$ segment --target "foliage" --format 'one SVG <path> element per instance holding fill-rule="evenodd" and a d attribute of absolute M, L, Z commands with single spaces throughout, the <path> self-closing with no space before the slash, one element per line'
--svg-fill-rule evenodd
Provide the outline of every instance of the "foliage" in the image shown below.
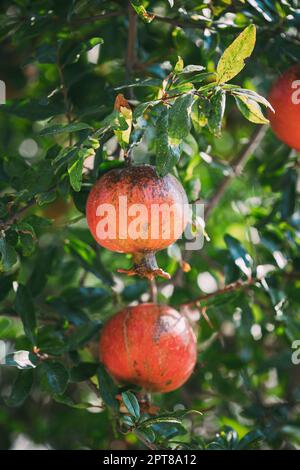
<path fill-rule="evenodd" d="M 246 155 L 256 126 L 266 125 L 267 91 L 279 72 L 298 61 L 300 12 L 297 1 L 136 1 L 99 1 L 17 0 L 2 2 L 0 19 L 1 53 L 0 78 L 6 83 L 7 103 L 0 106 L 1 138 L 0 161 L 0 337 L 1 375 L 0 448 L 10 448 L 19 434 L 35 443 L 57 448 L 171 448 L 196 449 L 294 448 L 300 446 L 299 397 L 299 365 L 292 365 L 292 344 L 300 336 L 299 285 L 299 219 L 298 179 L 299 155 L 275 139 L 270 129 Z M 125 278 L 116 274 L 117 267 L 128 268 L 130 261 L 126 255 L 111 253 L 95 245 L 85 222 L 85 202 L 92 184 L 109 169 L 124 165 L 124 158 L 154 164 L 161 175 L 172 171 L 183 183 L 190 201 L 202 199 L 210 209 L 204 230 L 207 239 L 201 252 L 187 252 L 182 241 L 158 255 L 161 266 L 173 275 L 171 283 L 158 282 L 158 300 L 180 308 L 193 319 L 200 313 L 198 366 L 189 382 L 179 391 L 150 398 L 130 387 L 117 387 L 98 360 L 98 337 L 103 321 L 128 303 L 149 299 L 147 281 Z M 137 34 L 126 46 L 128 30 Z M 220 189 L 225 180 L 229 183 L 224 195 Z M 250 157 L 244 169 L 242 155 Z M 201 297 L 201 306 L 192 300 Z"/>

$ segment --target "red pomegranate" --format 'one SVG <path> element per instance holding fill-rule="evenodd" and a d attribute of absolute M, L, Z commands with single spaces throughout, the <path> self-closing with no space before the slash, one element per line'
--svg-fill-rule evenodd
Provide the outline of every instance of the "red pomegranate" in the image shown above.
<path fill-rule="evenodd" d="M 300 65 L 296 65 L 287 70 L 282 76 L 277 79 L 272 88 L 270 93 L 269 100 L 275 111 L 275 113 L 269 111 L 268 116 L 273 130 L 277 137 L 292 148 L 300 151 Z"/>
<path fill-rule="evenodd" d="M 154 253 L 165 248 L 177 240 L 181 235 L 186 226 L 188 214 L 188 202 L 186 194 L 182 186 L 174 176 L 170 175 L 159 177 L 154 167 L 147 165 L 140 165 L 111 170 L 99 179 L 93 187 L 89 195 L 86 208 L 87 222 L 93 236 L 99 244 L 110 250 L 122 253 L 133 253 L 135 267 L 126 273 L 130 275 L 137 274 L 143 277 L 152 278 L 156 275 L 169 276 L 157 267 Z"/>
<path fill-rule="evenodd" d="M 176 389 L 186 382 L 192 373 L 196 362 L 197 351 L 196 346 L 196 337 L 186 318 L 169 306 L 150 303 L 132 307 L 128 307 L 115 315 L 104 326 L 100 340 L 100 359 L 114 378 L 119 381 L 138 385 L 147 391 L 166 392 Z"/>

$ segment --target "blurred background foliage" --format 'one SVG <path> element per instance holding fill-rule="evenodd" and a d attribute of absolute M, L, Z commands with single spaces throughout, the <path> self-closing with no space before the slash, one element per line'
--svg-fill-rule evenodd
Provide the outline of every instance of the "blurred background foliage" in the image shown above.
<path fill-rule="evenodd" d="M 0 214 L 1 236 L 0 311 L 1 367 L 0 448 L 106 449 L 157 448 L 253 448 L 290 449 L 300 447 L 300 365 L 292 364 L 293 342 L 300 339 L 299 155 L 279 141 L 267 126 L 260 130 L 257 145 L 248 149 L 256 126 L 244 118 L 229 95 L 220 138 L 212 134 L 207 126 L 197 130 L 195 125 L 184 138 L 180 159 L 174 171 L 184 185 L 190 201 L 199 199 L 210 207 L 206 223 L 207 238 L 201 251 L 186 253 L 182 242 L 158 254 L 159 265 L 174 276 L 170 282 L 158 281 L 158 301 L 178 306 L 203 295 L 202 303 L 182 309 L 198 326 L 199 359 L 195 372 L 185 387 L 165 395 L 153 395 L 151 406 L 141 400 L 137 391 L 123 387 L 116 401 L 116 387 L 98 363 L 98 335 L 104 320 L 127 304 L 150 299 L 147 281 L 116 275 L 117 268 L 130 266 L 130 256 L 108 252 L 96 245 L 87 228 L 84 213 L 85 201 L 92 183 L 108 169 L 123 164 L 122 151 L 114 133 L 123 123 L 113 125 L 111 115 L 119 86 L 132 108 L 156 98 L 164 80 L 182 56 L 185 65 L 196 64 L 213 73 L 223 52 L 249 23 L 257 26 L 256 48 L 235 82 L 266 97 L 273 80 L 288 67 L 299 62 L 300 9 L 297 0 L 255 1 L 200 1 L 188 0 L 131 2 L 140 16 L 135 18 L 128 2 L 93 0 L 5 0 L 1 2 L 0 31 L 1 41 L 0 79 L 6 83 L 6 104 L 0 105 Z M 155 162 L 155 130 L 158 111 L 136 122 L 131 142 L 133 162 Z M 233 162 L 246 155 L 242 174 L 233 175 Z M 230 283 L 236 283 L 230 291 L 207 297 Z M 152 79 L 146 86 L 126 87 L 137 80 Z M 192 269 L 183 273 L 182 260 L 190 263 Z M 221 195 L 220 186 L 227 179 L 226 190 Z M 129 42 L 135 27 L 134 49 Z M 66 124 L 73 124 L 68 133 L 62 129 Z"/>

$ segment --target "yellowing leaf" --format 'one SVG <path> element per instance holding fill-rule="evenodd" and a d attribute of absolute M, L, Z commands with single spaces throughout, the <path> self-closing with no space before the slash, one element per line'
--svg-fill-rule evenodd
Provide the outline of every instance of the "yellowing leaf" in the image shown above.
<path fill-rule="evenodd" d="M 255 25 L 252 24 L 247 27 L 233 42 L 224 52 L 218 63 L 217 68 L 217 83 L 223 83 L 227 82 L 237 75 L 245 66 L 245 60 L 251 55 L 255 45 L 256 37 L 256 30 Z"/>
<path fill-rule="evenodd" d="M 246 96 L 240 96 L 242 95 L 238 96 L 234 96 L 238 107 L 242 114 L 250 121 L 257 124 L 267 124 L 269 123 L 268 119 L 264 116 L 262 112 L 259 104 L 255 101 L 251 99 Z"/>
<path fill-rule="evenodd" d="M 122 94 L 118 94 L 115 101 L 114 107 L 120 114 L 126 122 L 127 126 L 126 130 L 116 129 L 114 132 L 120 145 L 122 149 L 126 148 L 129 143 L 132 126 L 132 111 L 128 102 Z"/>

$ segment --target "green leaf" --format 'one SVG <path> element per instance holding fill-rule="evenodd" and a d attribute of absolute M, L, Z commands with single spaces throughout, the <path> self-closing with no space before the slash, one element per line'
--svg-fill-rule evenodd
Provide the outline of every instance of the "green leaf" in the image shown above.
<path fill-rule="evenodd" d="M 66 389 L 69 379 L 69 374 L 65 367 L 61 363 L 57 362 L 48 362 L 44 361 L 39 367 L 39 371 L 40 375 L 41 385 L 44 390 L 52 395 L 59 395 L 63 394 Z"/>
<path fill-rule="evenodd" d="M 237 105 L 243 116 L 251 122 L 258 124 L 268 124 L 269 120 L 264 116 L 258 103 L 252 99 L 246 96 L 239 96 L 235 95 L 235 100 Z"/>
<path fill-rule="evenodd" d="M 99 364 L 96 363 L 82 362 L 70 370 L 70 381 L 73 382 L 80 382 L 85 381 L 96 374 Z"/>
<path fill-rule="evenodd" d="M 282 219 L 287 219 L 294 214 L 297 197 L 297 187 L 298 175 L 296 169 L 289 168 L 283 177 L 282 182 L 282 197 L 280 205 L 280 208 Z"/>
<path fill-rule="evenodd" d="M 220 137 L 221 134 L 222 122 L 224 115 L 226 103 L 226 93 L 222 90 L 218 90 L 212 97 L 210 101 L 210 108 L 207 121 L 207 124 L 210 131 L 213 134 L 217 137 Z"/>
<path fill-rule="evenodd" d="M 14 407 L 21 406 L 29 394 L 31 390 L 33 382 L 34 376 L 33 369 L 26 370 L 20 370 L 12 387 L 11 393 L 9 397 L 5 399 L 5 403 L 9 406 Z"/>
<path fill-rule="evenodd" d="M 76 239 L 71 239 L 66 242 L 66 248 L 67 252 L 70 252 L 83 267 L 85 269 L 93 273 L 97 277 L 101 279 L 106 284 L 113 285 L 114 282 L 111 273 L 102 265 L 101 261 L 93 248 L 89 244 L 85 243 L 80 240 Z"/>
<path fill-rule="evenodd" d="M 244 68 L 245 64 L 245 60 L 251 55 L 255 45 L 256 39 L 256 30 L 255 25 L 251 24 L 242 32 L 224 52 L 218 63 L 217 68 L 217 83 L 223 83 L 227 82 L 233 78 Z"/>
<path fill-rule="evenodd" d="M 19 284 L 16 296 L 15 304 L 15 308 L 17 312 L 20 316 L 23 324 L 24 331 L 29 340 L 31 341 L 32 345 L 36 345 L 36 331 L 37 327 L 36 322 L 35 309 L 31 294 L 27 287 L 21 284 Z"/>
<path fill-rule="evenodd" d="M 140 408 L 139 403 L 135 395 L 130 391 L 127 391 L 122 393 L 122 400 L 128 411 L 134 418 L 139 419 L 140 417 Z"/>
<path fill-rule="evenodd" d="M 191 123 L 191 108 L 193 101 L 193 95 L 188 94 L 177 98 L 169 111 L 169 127 L 168 131 L 169 139 L 171 139 L 173 144 L 179 144 L 181 140 L 187 136 L 190 131 Z"/>
<path fill-rule="evenodd" d="M 180 148 L 178 144 L 173 144 L 170 139 L 168 134 L 169 124 L 169 112 L 168 108 L 164 107 L 157 121 L 156 126 L 156 165 L 158 173 L 162 176 L 166 175 L 173 167 L 178 161 L 180 157 Z"/>
<path fill-rule="evenodd" d="M 142 1 L 140 0 L 131 0 L 131 4 L 134 9 L 139 16 L 144 22 L 149 23 L 155 18 L 155 15 L 151 14 L 148 13 L 144 6 Z"/>
<path fill-rule="evenodd" d="M 3 337 L 5 331 L 11 324 L 11 323 L 10 319 L 4 317 L 0 317 L 0 338 Z M 0 360 L 1 362 L 1 357 Z"/>
<path fill-rule="evenodd" d="M 17 253 L 15 249 L 9 244 L 5 238 L 0 238 L 0 251 L 1 257 L 0 268 L 0 272 L 3 271 L 5 272 L 10 270 L 16 263 L 18 259 Z"/>
<path fill-rule="evenodd" d="M 33 227 L 29 224 L 23 221 L 23 222 L 17 224 L 16 226 L 19 236 L 20 245 L 24 256 L 29 256 L 34 252 L 37 240 L 36 237 Z"/>
<path fill-rule="evenodd" d="M 146 420 L 141 423 L 141 427 L 143 427 L 147 428 L 147 427 L 162 423 L 180 424 L 182 423 L 182 419 L 171 416 L 157 416 L 159 417 L 151 418 L 150 418 Z"/>
<path fill-rule="evenodd" d="M 236 449 L 239 450 L 243 450 L 248 448 L 255 443 L 263 439 L 264 435 L 263 434 L 260 430 L 254 430 L 249 432 L 238 442 Z"/>
<path fill-rule="evenodd" d="M 99 387 L 100 394 L 103 400 L 106 405 L 115 409 L 118 410 L 119 406 L 116 396 L 118 393 L 118 389 L 110 376 L 107 372 L 103 364 L 100 364 L 98 368 L 97 375 Z"/>
<path fill-rule="evenodd" d="M 252 90 L 240 88 L 231 90 L 232 95 L 242 96 L 246 96 L 246 97 L 264 105 L 264 106 L 268 108 L 274 112 L 274 109 L 267 99 Z"/>
<path fill-rule="evenodd" d="M 224 240 L 235 263 L 246 276 L 249 277 L 251 276 L 252 266 L 252 260 L 250 256 L 243 247 L 237 239 L 228 234 L 224 236 Z"/>
<path fill-rule="evenodd" d="M 69 350 L 74 350 L 82 346 L 94 336 L 96 335 L 101 327 L 102 323 L 98 321 L 93 321 L 95 322 L 90 322 L 76 328 L 72 334 L 68 337 L 68 344 Z"/>
<path fill-rule="evenodd" d="M 39 132 L 39 135 L 42 136 L 55 135 L 63 133 L 70 133 L 79 131 L 87 129 L 92 129 L 92 127 L 88 124 L 81 122 L 76 122 L 78 123 L 74 123 L 66 125 L 59 124 L 46 127 Z"/>
<path fill-rule="evenodd" d="M 66 52 L 61 51 L 61 57 L 62 55 L 61 62 L 65 65 L 70 64 L 78 62 L 81 55 L 87 52 L 97 45 L 101 45 L 105 41 L 100 37 L 95 37 L 85 41 L 79 41 L 70 44 L 66 43 L 65 46 Z"/>
<path fill-rule="evenodd" d="M 75 162 L 70 164 L 68 167 L 68 171 L 70 180 L 70 183 L 75 192 L 79 192 L 81 188 L 82 182 L 82 178 L 83 164 L 84 160 L 83 155 L 79 153 L 77 158 Z"/>

